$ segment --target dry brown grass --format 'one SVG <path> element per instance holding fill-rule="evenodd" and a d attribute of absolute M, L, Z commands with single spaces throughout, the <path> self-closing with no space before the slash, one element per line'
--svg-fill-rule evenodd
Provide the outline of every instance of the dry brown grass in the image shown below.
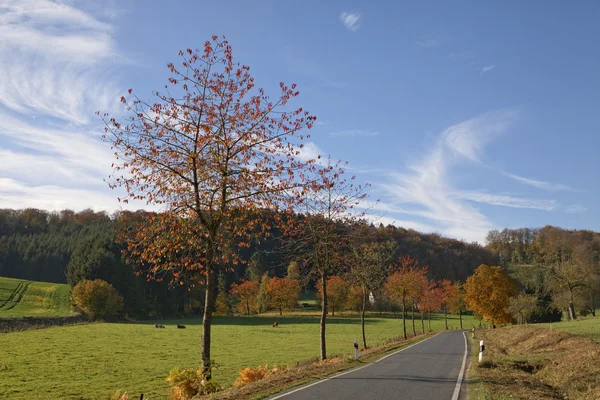
<path fill-rule="evenodd" d="M 592 340 L 549 329 L 537 328 L 530 326 L 521 326 L 492 330 L 478 331 L 477 340 L 482 339 L 486 340 L 485 362 L 477 367 L 477 377 L 485 383 L 487 395 L 483 398 L 494 399 L 514 398 L 523 399 L 568 399 L 583 400 L 600 399 L 600 345 Z"/>

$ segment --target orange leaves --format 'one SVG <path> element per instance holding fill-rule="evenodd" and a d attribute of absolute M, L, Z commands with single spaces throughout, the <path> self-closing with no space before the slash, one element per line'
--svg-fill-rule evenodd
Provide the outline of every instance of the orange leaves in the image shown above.
<path fill-rule="evenodd" d="M 279 309 L 280 311 L 287 310 L 294 308 L 297 302 L 300 291 L 300 285 L 298 281 L 294 279 L 273 277 L 273 278 L 269 280 L 267 287 L 267 294 L 269 302 L 272 306 Z"/>
<path fill-rule="evenodd" d="M 510 314 L 507 310 L 510 304 L 509 299 L 519 293 L 519 288 L 517 283 L 506 273 L 502 267 L 496 266 L 489 266 L 482 264 L 476 269 L 474 274 L 468 278 L 464 286 L 465 290 L 465 299 L 469 308 L 473 310 L 493 324 L 500 324 L 510 322 L 511 318 Z"/>
<path fill-rule="evenodd" d="M 420 267 L 417 260 L 408 256 L 399 258 L 393 269 L 394 272 L 389 276 L 385 286 L 386 291 L 389 297 L 395 300 L 406 301 L 406 300 L 419 301 L 427 291 L 428 286 L 428 282 L 426 277 L 428 269 L 427 267 Z"/>

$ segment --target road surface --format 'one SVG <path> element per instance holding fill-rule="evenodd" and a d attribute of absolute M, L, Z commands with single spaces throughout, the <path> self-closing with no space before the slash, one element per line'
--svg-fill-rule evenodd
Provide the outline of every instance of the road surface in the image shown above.
<path fill-rule="evenodd" d="M 447 331 L 382 358 L 371 364 L 283 393 L 273 396 L 271 400 L 279 399 L 286 400 L 315 399 L 338 400 L 346 399 L 361 400 L 413 399 L 424 400 L 455 400 L 459 399 L 460 383 L 466 359 L 466 338 L 461 331 Z"/>

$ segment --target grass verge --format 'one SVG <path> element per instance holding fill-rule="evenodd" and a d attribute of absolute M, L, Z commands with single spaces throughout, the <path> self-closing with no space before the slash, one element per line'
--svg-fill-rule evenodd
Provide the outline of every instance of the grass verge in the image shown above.
<path fill-rule="evenodd" d="M 288 368 L 285 372 L 273 375 L 265 379 L 240 387 L 233 387 L 213 395 L 201 397 L 212 400 L 224 400 L 249 399 L 258 400 L 328 377 L 341 372 L 368 365 L 375 360 L 433 336 L 433 333 L 410 338 L 405 341 L 400 339 L 392 340 L 388 343 L 374 348 L 360 350 L 359 360 L 355 360 L 350 356 L 340 356 L 332 357 L 326 360 L 320 361 L 298 363 L 295 367 Z"/>
<path fill-rule="evenodd" d="M 555 330 L 528 326 L 516 326 L 492 330 L 481 330 L 476 332 L 476 339 L 472 341 L 471 347 L 472 353 L 469 371 L 469 400 L 537 399 L 600 399 L 600 345 L 590 339 L 576 336 Z M 478 348 L 481 338 L 485 341 L 486 348 L 483 363 L 477 363 Z"/>

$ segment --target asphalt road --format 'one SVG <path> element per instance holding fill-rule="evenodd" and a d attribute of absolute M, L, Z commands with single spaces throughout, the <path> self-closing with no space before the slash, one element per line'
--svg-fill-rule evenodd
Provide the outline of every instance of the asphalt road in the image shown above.
<path fill-rule="evenodd" d="M 286 400 L 313 399 L 340 400 L 344 399 L 361 400 L 413 399 L 457 400 L 459 394 L 458 379 L 462 369 L 466 350 L 465 338 L 462 331 L 447 331 L 380 359 L 372 364 L 319 381 L 272 397 L 271 400 L 279 399 Z"/>

